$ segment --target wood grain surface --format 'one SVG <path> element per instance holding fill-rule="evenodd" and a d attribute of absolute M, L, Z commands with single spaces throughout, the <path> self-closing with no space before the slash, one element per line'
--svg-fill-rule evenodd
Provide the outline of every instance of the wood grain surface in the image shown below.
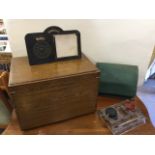
<path fill-rule="evenodd" d="M 22 129 L 28 129 L 43 125 L 68 119 L 77 116 L 89 113 L 94 112 L 96 108 L 96 104 L 98 88 L 99 78 L 99 71 L 92 62 L 91 62 L 83 55 L 82 59 L 77 59 L 57 62 L 45 64 L 40 65 L 30 66 L 26 57 L 16 58 L 12 59 L 9 83 L 9 89 L 11 93 L 13 103 L 14 103 L 18 118 Z"/>
<path fill-rule="evenodd" d="M 12 115 L 12 118 L 10 123 L 6 129 L 3 134 L 6 135 L 22 135 L 20 134 L 29 135 L 56 135 L 54 134 L 60 135 L 65 134 L 84 135 L 110 135 L 111 133 L 104 123 L 100 120 L 96 112 L 91 114 L 85 115 L 68 120 L 53 124 L 36 128 L 29 130 L 21 130 L 19 124 L 15 111 L 14 111 Z M 146 124 L 140 126 L 126 133 L 126 134 L 133 135 L 154 135 L 155 133 L 155 129 L 152 125 L 149 118 L 147 111 L 144 105 L 137 96 L 136 100 L 136 104 L 142 111 L 146 117 L 147 119 Z M 123 100 L 124 100 L 124 98 L 108 96 L 99 96 L 98 99 L 97 105 L 97 109 L 98 109 L 114 104 Z"/>
<path fill-rule="evenodd" d="M 76 59 L 63 61 L 47 63 L 48 64 L 34 65 L 30 66 L 28 62 L 28 58 L 26 57 L 21 57 L 13 58 L 11 62 L 11 69 L 9 81 L 9 87 L 15 86 L 22 85 L 35 82 L 46 81 L 50 79 L 57 79 L 66 77 L 70 76 L 69 77 L 79 74 L 84 74 L 90 72 L 96 72 L 97 69 L 95 65 L 91 62 L 90 63 L 89 59 L 85 56 L 83 54 L 81 59 Z"/>

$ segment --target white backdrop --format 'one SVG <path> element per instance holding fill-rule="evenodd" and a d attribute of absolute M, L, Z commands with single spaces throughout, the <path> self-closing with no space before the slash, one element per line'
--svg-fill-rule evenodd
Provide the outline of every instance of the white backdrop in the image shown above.
<path fill-rule="evenodd" d="M 10 19 L 12 20 L 5 20 L 11 48 L 13 52 L 13 56 L 16 57 L 23 56 L 27 55 L 24 39 L 25 34 L 31 32 L 38 32 L 42 31 L 49 26 L 53 26 L 54 25 L 59 26 L 65 30 L 78 29 L 81 33 L 82 50 L 89 58 L 95 62 L 107 62 L 127 64 L 138 65 L 139 69 L 139 86 L 143 83 L 144 79 L 147 69 L 151 56 L 155 42 L 155 20 L 63 20 L 55 20 L 51 19 L 45 20 L 46 19 L 28 20 L 23 19 L 19 20 Z"/>

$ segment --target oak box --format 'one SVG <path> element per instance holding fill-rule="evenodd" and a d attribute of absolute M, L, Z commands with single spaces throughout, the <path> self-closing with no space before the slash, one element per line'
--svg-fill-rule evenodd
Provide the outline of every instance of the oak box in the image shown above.
<path fill-rule="evenodd" d="M 9 83 L 9 87 L 15 107 L 18 118 L 22 129 L 28 129 L 39 126 L 68 119 L 73 117 L 78 116 L 89 113 L 94 112 L 96 108 L 97 93 L 98 93 L 99 72 L 95 65 L 90 62 L 87 57 L 83 55 L 81 59 L 77 59 L 65 61 L 56 62 L 45 64 L 30 66 L 28 62 L 28 58 L 26 57 L 13 58 L 11 63 L 11 67 Z"/>

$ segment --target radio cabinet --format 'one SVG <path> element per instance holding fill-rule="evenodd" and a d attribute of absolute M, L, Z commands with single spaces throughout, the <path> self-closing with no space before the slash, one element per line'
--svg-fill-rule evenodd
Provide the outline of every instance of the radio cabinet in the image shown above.
<path fill-rule="evenodd" d="M 82 59 L 77 59 L 65 61 L 55 62 L 46 64 L 30 66 L 27 57 L 23 57 L 13 58 L 11 63 L 11 67 L 9 83 L 9 88 L 21 128 L 24 129 L 28 129 L 60 121 L 64 120 L 78 116 L 90 113 L 95 111 L 96 107 L 97 94 L 98 92 L 99 72 L 95 65 L 90 62 L 86 56 L 82 55 Z"/>

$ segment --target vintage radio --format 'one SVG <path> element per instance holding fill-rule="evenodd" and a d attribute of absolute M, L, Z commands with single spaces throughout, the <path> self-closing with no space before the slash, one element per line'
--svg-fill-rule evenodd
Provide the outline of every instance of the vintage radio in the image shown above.
<path fill-rule="evenodd" d="M 74 30 L 64 31 L 59 27 L 55 26 L 50 26 L 52 27 L 48 27 L 44 32 L 30 33 L 26 34 L 25 39 L 26 46 L 28 57 L 28 58 L 30 65 L 40 64 L 57 61 L 61 60 L 65 60 L 72 59 L 81 58 L 81 40 L 80 33 L 78 30 Z"/>
<path fill-rule="evenodd" d="M 81 59 L 74 59 L 72 60 L 55 62 L 46 64 L 30 66 L 27 57 L 12 58 L 10 77 L 9 82 L 9 87 L 15 107 L 18 118 L 22 129 L 28 129 L 51 123 L 57 122 L 78 116 L 93 112 L 96 110 L 96 104 L 98 89 L 98 84 L 99 72 L 95 65 L 90 62 L 84 54 Z"/>

